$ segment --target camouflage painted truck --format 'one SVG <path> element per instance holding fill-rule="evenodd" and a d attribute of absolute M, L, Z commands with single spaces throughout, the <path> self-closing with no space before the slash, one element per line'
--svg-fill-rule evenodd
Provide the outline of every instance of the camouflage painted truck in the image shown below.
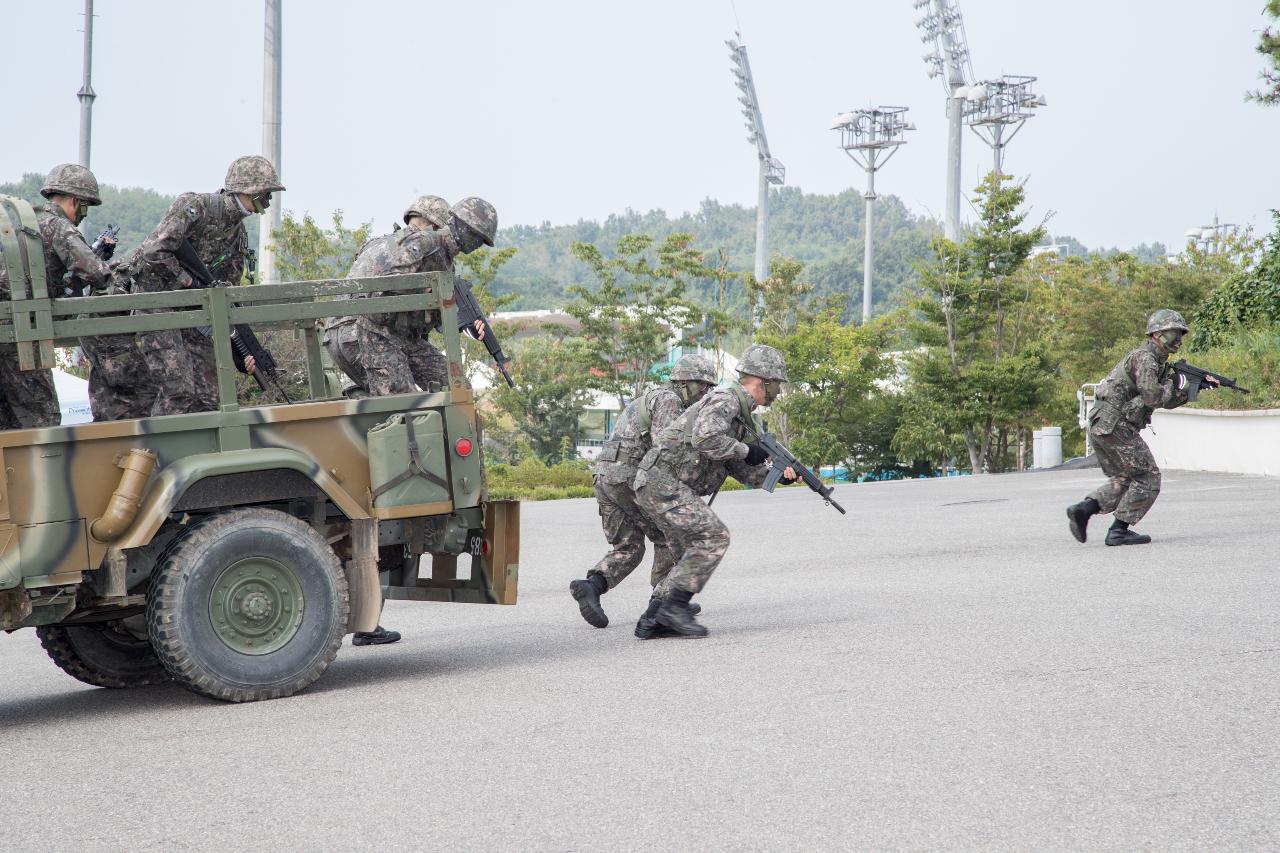
<path fill-rule="evenodd" d="M 0 300 L 0 343 L 16 343 L 22 369 L 53 364 L 54 346 L 74 346 L 79 336 L 209 326 L 215 346 L 219 411 L 50 428 L 0 431 L 0 629 L 35 628 L 52 661 L 72 676 L 99 687 L 129 687 L 173 680 L 199 694 L 233 702 L 292 695 L 317 679 L 336 656 L 344 634 L 376 627 L 382 599 L 514 604 L 517 596 L 519 504 L 488 500 L 481 451 L 481 426 L 463 370 L 451 276 L 447 273 L 197 289 L 164 293 L 52 299 L 31 207 L 18 200 L 0 196 L 0 245 L 11 285 L 10 301 Z M 451 387 L 426 393 L 353 400 L 336 397 L 327 381 L 317 322 L 333 316 L 440 309 Z M 305 344 L 309 399 L 289 404 L 241 407 L 237 402 L 230 330 L 241 322 L 259 329 L 295 329 Z M 469 572 L 458 573 L 458 556 L 469 555 Z M 164 309 L 162 313 L 128 314 L 135 309 Z"/>

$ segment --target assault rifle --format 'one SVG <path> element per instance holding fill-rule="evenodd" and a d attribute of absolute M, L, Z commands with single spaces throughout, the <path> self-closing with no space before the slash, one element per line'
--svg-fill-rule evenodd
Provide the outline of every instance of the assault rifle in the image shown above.
<path fill-rule="evenodd" d="M 1185 378 L 1188 401 L 1195 401 L 1200 390 L 1214 389 L 1220 387 L 1230 388 L 1245 394 L 1251 393 L 1248 389 L 1238 386 L 1235 380 L 1208 371 L 1190 364 L 1183 359 L 1176 362 L 1172 365 L 1174 371 Z"/>
<path fill-rule="evenodd" d="M 101 260 L 106 261 L 112 257 L 115 247 L 115 241 L 121 226 L 109 224 L 90 246 L 91 252 Z M 64 274 L 62 282 L 66 296 L 86 296 L 90 295 L 91 288 L 69 271 Z"/>
<path fill-rule="evenodd" d="M 817 475 L 805 466 L 783 445 L 778 441 L 773 433 L 766 432 L 759 435 L 757 443 L 760 448 L 765 451 L 772 460 L 772 464 L 763 484 L 763 489 L 772 493 L 783 476 L 785 470 L 788 466 L 793 469 L 811 490 L 819 494 L 827 504 L 831 505 L 842 514 L 846 514 L 846 510 L 832 498 L 833 487 L 825 485 Z"/>
<path fill-rule="evenodd" d="M 255 369 L 252 375 L 262 391 L 266 392 L 270 390 L 263 377 L 264 373 L 287 404 L 293 402 L 278 379 L 279 367 L 271 353 L 262 345 L 249 325 L 237 324 L 232 327 L 230 337 L 234 352 L 242 363 L 251 356 L 255 359 Z M 217 284 L 213 276 L 198 255 L 189 240 L 184 239 L 174 255 L 180 265 L 195 279 L 197 287 L 211 287 Z M 197 328 L 206 337 L 212 336 L 212 327 L 205 326 Z"/>
<path fill-rule="evenodd" d="M 459 331 L 468 332 L 474 339 L 475 335 L 474 323 L 478 320 L 483 321 L 485 329 L 483 341 L 498 370 L 502 373 L 509 387 L 515 388 L 514 382 L 506 365 L 510 360 L 504 353 L 495 333 L 473 292 L 471 283 L 463 279 L 455 279 L 454 295 L 457 305 L 458 325 Z"/>

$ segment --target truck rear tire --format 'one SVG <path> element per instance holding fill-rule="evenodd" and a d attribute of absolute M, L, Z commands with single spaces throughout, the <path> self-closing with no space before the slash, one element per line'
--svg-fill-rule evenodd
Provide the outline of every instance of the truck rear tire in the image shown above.
<path fill-rule="evenodd" d="M 62 626 L 52 625 L 37 627 L 37 634 L 44 649 L 56 665 L 72 677 L 93 686 L 109 688 L 131 688 L 167 683 L 169 675 L 155 654 L 145 635 L 141 637 L 124 625 L 124 619 L 79 626 Z"/>
<path fill-rule="evenodd" d="M 346 629 L 350 595 L 339 560 L 322 536 L 307 524 L 281 511 L 246 507 L 217 514 L 194 524 L 170 545 L 152 577 L 147 602 L 148 631 L 155 654 L 176 682 L 199 694 L 226 701 L 241 702 L 290 696 L 314 682 L 335 658 Z"/>

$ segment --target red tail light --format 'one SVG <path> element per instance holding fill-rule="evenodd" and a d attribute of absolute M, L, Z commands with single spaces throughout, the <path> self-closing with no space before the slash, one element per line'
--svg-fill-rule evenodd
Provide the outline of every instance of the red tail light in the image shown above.
<path fill-rule="evenodd" d="M 455 450 L 458 455 L 464 457 L 469 456 L 473 448 L 473 444 L 470 439 L 464 437 L 457 440 L 455 444 Z"/>

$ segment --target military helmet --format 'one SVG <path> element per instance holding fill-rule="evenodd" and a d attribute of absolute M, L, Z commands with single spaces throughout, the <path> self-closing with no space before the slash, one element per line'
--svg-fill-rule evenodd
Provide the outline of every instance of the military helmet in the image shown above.
<path fill-rule="evenodd" d="M 1176 311 L 1169 309 L 1159 309 L 1152 313 L 1147 321 L 1146 334 L 1148 335 L 1163 331 L 1174 329 L 1181 330 L 1184 334 L 1188 332 L 1188 327 L 1182 315 Z"/>
<path fill-rule="evenodd" d="M 99 186 L 95 176 L 88 168 L 77 164 L 63 164 L 54 167 L 49 173 L 41 190 L 41 195 L 47 199 L 56 194 L 70 196 L 81 199 L 91 205 L 100 205 Z"/>
<path fill-rule="evenodd" d="M 497 229 L 497 213 L 493 205 L 483 199 L 476 197 L 467 197 L 455 204 L 451 209 L 452 215 L 477 233 L 486 245 L 493 247 Z"/>
<path fill-rule="evenodd" d="M 281 191 L 286 189 L 280 183 L 275 168 L 265 157 L 258 155 L 249 155 L 235 159 L 228 169 L 224 184 L 225 191 L 232 193 L 241 193 L 252 196 Z"/>
<path fill-rule="evenodd" d="M 406 209 L 403 216 L 403 222 L 407 225 L 413 216 L 420 216 L 439 228 L 447 228 L 450 207 L 447 201 L 439 196 L 431 195 L 423 195 L 414 200 Z"/>
<path fill-rule="evenodd" d="M 673 367 L 669 378 L 674 381 L 695 381 L 716 384 L 715 371 L 710 361 L 701 355 L 689 354 L 681 357 Z"/>
<path fill-rule="evenodd" d="M 766 380 L 787 381 L 787 370 L 782 354 L 776 349 L 770 346 L 761 344 L 752 344 L 743 352 L 737 368 L 740 375 L 747 375 L 759 377 Z"/>

